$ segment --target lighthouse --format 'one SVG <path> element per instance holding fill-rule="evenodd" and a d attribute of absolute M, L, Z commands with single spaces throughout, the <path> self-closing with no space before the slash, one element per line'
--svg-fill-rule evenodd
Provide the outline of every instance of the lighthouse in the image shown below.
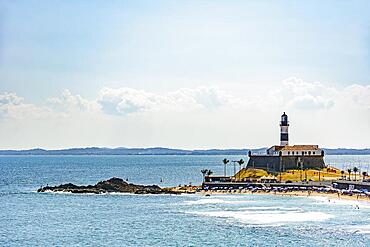
<path fill-rule="evenodd" d="M 285 112 L 281 115 L 280 124 L 280 145 L 275 145 L 267 149 L 265 155 L 259 153 L 253 154 L 250 150 L 248 154 L 249 158 L 247 165 L 247 168 L 254 168 L 263 169 L 267 171 L 281 172 L 282 171 L 292 169 L 297 169 L 298 165 L 303 165 L 303 167 L 311 169 L 323 168 L 326 167 L 324 160 L 324 151 L 320 149 L 318 145 L 289 145 L 289 140 L 288 133 L 289 123 L 287 114 Z"/>
<path fill-rule="evenodd" d="M 288 129 L 289 125 L 288 121 L 288 117 L 285 112 L 284 112 L 282 116 L 281 115 L 280 130 L 280 146 L 288 146 Z"/>

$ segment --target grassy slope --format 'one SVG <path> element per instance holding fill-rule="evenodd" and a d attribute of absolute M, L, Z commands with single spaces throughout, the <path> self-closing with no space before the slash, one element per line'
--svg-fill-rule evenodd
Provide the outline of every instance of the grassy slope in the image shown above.
<path fill-rule="evenodd" d="M 307 180 L 319 181 L 319 170 L 309 170 L 305 171 L 295 170 L 289 170 L 282 173 L 281 176 L 283 182 L 289 180 L 295 182 L 300 181 L 306 178 L 305 174 L 307 174 Z M 237 180 L 246 178 L 249 179 L 257 179 L 263 176 L 275 175 L 279 180 L 279 174 L 268 174 L 265 170 L 259 169 L 244 169 L 236 173 L 234 177 Z M 340 178 L 341 176 L 340 170 L 336 168 L 330 168 L 330 171 L 326 168 L 320 170 L 320 181 L 327 180 L 331 180 Z M 347 175 L 349 174 L 344 174 Z"/>

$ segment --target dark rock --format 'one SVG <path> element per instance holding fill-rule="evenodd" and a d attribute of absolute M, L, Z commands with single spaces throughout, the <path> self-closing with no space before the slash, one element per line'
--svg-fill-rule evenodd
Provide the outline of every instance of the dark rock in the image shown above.
<path fill-rule="evenodd" d="M 55 192 L 60 192 L 83 193 L 92 193 L 97 194 L 113 192 L 120 193 L 148 194 L 179 194 L 179 193 L 168 189 L 164 189 L 156 185 L 138 185 L 127 182 L 120 178 L 113 177 L 113 178 L 103 181 L 101 181 L 94 185 L 80 186 L 75 185 L 71 183 L 64 184 L 57 186 L 50 186 L 42 187 L 36 191 L 39 192 L 46 192 L 50 191 Z"/>

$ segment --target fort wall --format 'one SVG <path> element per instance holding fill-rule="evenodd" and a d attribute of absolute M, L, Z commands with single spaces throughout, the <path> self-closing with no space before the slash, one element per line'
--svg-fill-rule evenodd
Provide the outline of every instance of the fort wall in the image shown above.
<path fill-rule="evenodd" d="M 293 169 L 299 169 L 300 163 L 303 169 L 317 169 L 326 167 L 324 162 L 323 155 L 300 156 L 302 155 L 296 156 L 279 156 L 257 155 L 251 155 L 247 164 L 247 168 L 252 168 L 263 169 L 269 171 L 276 172 L 280 171 L 280 166 L 282 171 Z"/>

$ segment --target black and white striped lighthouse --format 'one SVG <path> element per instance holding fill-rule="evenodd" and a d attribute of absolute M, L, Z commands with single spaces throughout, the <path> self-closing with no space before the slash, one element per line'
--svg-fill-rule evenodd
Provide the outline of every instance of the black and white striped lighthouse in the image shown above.
<path fill-rule="evenodd" d="M 285 112 L 284 112 L 282 116 L 281 115 L 280 130 L 280 146 L 287 146 L 288 144 L 288 129 L 289 125 L 288 121 L 288 117 Z"/>

